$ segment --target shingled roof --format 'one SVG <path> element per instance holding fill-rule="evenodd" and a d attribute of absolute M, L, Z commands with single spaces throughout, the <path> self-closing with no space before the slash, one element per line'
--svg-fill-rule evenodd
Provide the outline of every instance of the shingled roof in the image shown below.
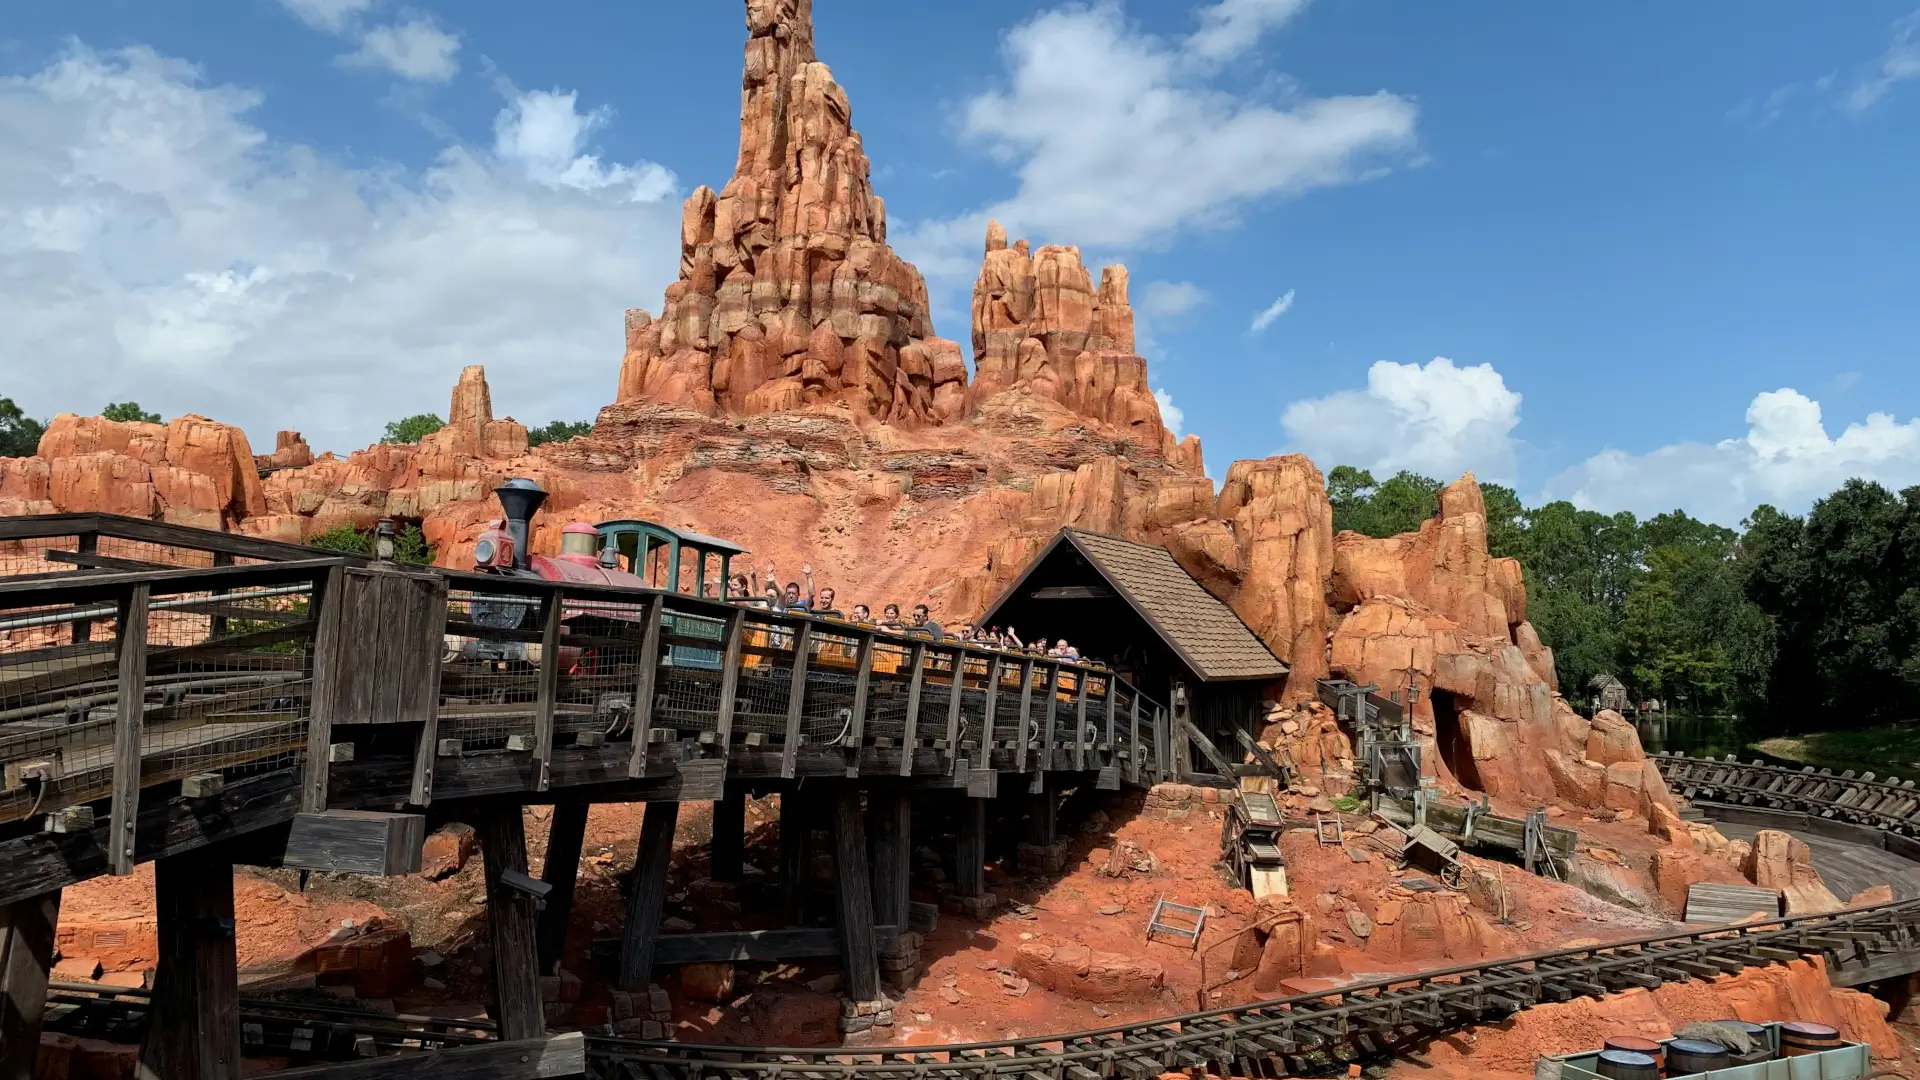
<path fill-rule="evenodd" d="M 1101 574 L 1118 595 L 1143 616 L 1170 648 L 1205 681 L 1282 678 L 1289 670 L 1230 607 L 1205 590 L 1164 548 L 1067 527 L 1032 561 L 1021 576 L 993 606 L 996 610 L 1023 587 L 1026 578 L 1063 544 L 1071 545 Z"/>

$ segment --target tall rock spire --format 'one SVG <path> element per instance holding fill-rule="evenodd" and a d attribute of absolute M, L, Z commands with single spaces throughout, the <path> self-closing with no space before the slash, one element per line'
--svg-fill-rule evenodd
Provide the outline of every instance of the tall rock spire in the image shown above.
<path fill-rule="evenodd" d="M 674 402 L 711 413 L 748 414 L 843 402 L 860 414 L 895 423 L 937 423 L 958 417 L 966 407 L 966 369 L 959 344 L 933 336 L 924 277 L 887 245 L 885 204 L 872 190 L 869 165 L 844 91 L 815 56 L 810 0 L 748 0 L 739 155 L 735 175 L 718 195 L 705 185 L 692 192 L 683 209 L 681 279 L 667 289 L 662 318 L 631 311 L 618 399 Z"/>

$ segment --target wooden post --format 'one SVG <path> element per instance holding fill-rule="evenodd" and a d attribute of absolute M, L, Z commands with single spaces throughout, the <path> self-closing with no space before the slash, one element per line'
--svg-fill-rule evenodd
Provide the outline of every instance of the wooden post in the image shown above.
<path fill-rule="evenodd" d="M 805 800 L 793 789 L 780 794 L 780 838 L 782 898 L 789 925 L 800 926 L 806 924 L 807 904 L 811 888 L 812 822 Z"/>
<path fill-rule="evenodd" d="M 1021 690 L 1016 749 L 1016 771 L 1025 773 L 1027 765 L 1029 746 L 1031 739 L 1031 696 L 1035 663 L 1030 659 L 1023 662 L 1021 670 Z"/>
<path fill-rule="evenodd" d="M 917 641 L 910 646 L 909 659 L 911 670 L 902 742 L 902 753 L 899 775 L 909 777 L 912 773 L 918 736 L 917 731 L 918 715 L 925 668 L 925 645 Z"/>
<path fill-rule="evenodd" d="M 61 893 L 58 889 L 0 908 L 0 1080 L 36 1080 L 35 1068 L 50 968 L 52 964 Z"/>
<path fill-rule="evenodd" d="M 904 929 L 908 924 L 909 885 L 911 868 L 911 798 L 905 790 L 870 789 L 867 798 L 868 830 L 871 842 L 873 880 L 874 884 L 873 916 L 876 924 Z"/>
<path fill-rule="evenodd" d="M 992 762 L 996 707 L 999 686 L 1002 676 L 1002 656 L 996 652 L 989 657 L 982 732 L 979 741 L 981 759 L 972 765 L 976 768 L 990 767 Z"/>
<path fill-rule="evenodd" d="M 448 583 L 445 578 L 436 576 L 433 595 L 426 606 L 419 630 L 425 639 L 416 646 L 426 651 L 427 669 L 424 685 L 415 688 L 415 704 L 420 725 L 410 802 L 418 806 L 428 806 L 432 800 L 433 771 L 437 760 L 439 711 L 444 660 L 443 647 L 447 619 Z"/>
<path fill-rule="evenodd" d="M 743 789 L 727 790 L 723 798 L 714 802 L 712 808 L 712 842 L 710 852 L 710 876 L 714 881 L 739 882 L 744 878 L 744 836 L 746 825 L 746 795 Z"/>
<path fill-rule="evenodd" d="M 737 609 L 732 613 L 727 626 L 716 721 L 716 738 L 722 760 L 730 755 L 734 708 L 736 700 L 744 637 L 745 609 Z"/>
<path fill-rule="evenodd" d="M 834 793 L 832 821 L 845 994 L 856 1003 L 878 999 L 880 992 L 873 900 L 858 787 L 841 782 Z"/>
<path fill-rule="evenodd" d="M 542 877 L 552 887 L 539 914 L 537 933 L 537 949 L 540 974 L 550 976 L 563 961 L 565 944 L 590 806 L 583 802 L 560 802 L 553 807 Z"/>
<path fill-rule="evenodd" d="M 651 724 L 660 654 L 664 598 L 657 595 L 648 600 L 640 652 L 640 662 L 635 684 L 633 707 L 633 746 L 629 768 L 629 777 L 643 777 L 647 770 L 647 758 L 651 742 Z"/>
<path fill-rule="evenodd" d="M 560 670 L 560 643 L 564 610 L 564 600 L 560 589 L 554 588 L 547 593 L 541 646 L 542 651 L 538 674 L 538 685 L 534 716 L 534 791 L 547 791 L 550 785 L 550 763 L 553 751 L 555 718 Z"/>
<path fill-rule="evenodd" d="M 342 648 L 344 592 L 344 567 L 337 566 L 330 569 L 323 579 L 317 580 L 309 604 L 310 613 L 317 607 L 317 624 L 312 665 L 313 682 L 301 802 L 302 812 L 321 813 L 327 809 L 332 723 L 341 691 L 347 680 L 343 665 L 348 662 L 348 651 Z"/>
<path fill-rule="evenodd" d="M 1085 753 L 1087 748 L 1086 731 L 1086 720 L 1090 673 L 1084 669 L 1076 671 L 1077 697 L 1075 719 L 1074 764 L 1076 771 L 1084 771 L 1086 766 Z"/>
<path fill-rule="evenodd" d="M 1133 696 L 1130 723 L 1130 737 L 1129 774 L 1132 781 L 1137 784 L 1142 781 L 1142 769 L 1141 765 L 1143 754 L 1140 736 L 1140 722 L 1141 716 L 1139 691 L 1136 686 Z"/>
<path fill-rule="evenodd" d="M 1109 674 L 1104 679 L 1105 697 L 1105 723 L 1103 744 L 1106 754 L 1103 764 L 1111 765 L 1116 733 L 1117 698 L 1118 684 L 1114 675 Z"/>
<path fill-rule="evenodd" d="M 864 633 L 859 640 L 856 664 L 856 677 L 850 727 L 843 747 L 849 753 L 846 774 L 850 779 L 858 777 L 860 770 L 860 756 L 865 744 L 865 725 L 870 689 L 874 636 L 870 633 Z"/>
<path fill-rule="evenodd" d="M 1058 663 L 1048 666 L 1044 720 L 1044 758 L 1041 765 L 1041 771 L 1052 770 L 1055 766 L 1056 733 L 1055 728 L 1061 670 Z"/>
<path fill-rule="evenodd" d="M 155 895 L 159 949 L 148 1034 L 140 1056 L 144 1075 L 212 1080 L 237 1080 L 243 1075 L 234 917 L 233 866 L 228 856 L 215 847 L 162 858 L 155 864 Z"/>
<path fill-rule="evenodd" d="M 90 641 L 92 636 L 92 619 L 81 619 L 71 623 L 71 637 L 74 644 Z M 80 554 L 93 554 L 97 552 L 99 535 L 96 531 L 78 534 L 76 548 Z"/>
<path fill-rule="evenodd" d="M 509 871 L 524 875 L 527 869 L 524 822 L 519 804 L 486 805 L 475 817 L 483 855 L 494 970 L 495 1012 L 502 1040 L 537 1038 L 544 1034 L 544 1017 L 539 985 L 537 915 L 534 897 L 503 882 L 502 875 Z"/>
<path fill-rule="evenodd" d="M 957 768 L 962 705 L 964 700 L 965 676 L 967 653 L 964 647 L 957 647 L 951 655 L 952 674 L 947 729 L 945 740 L 949 766 L 947 771 L 951 774 Z"/>
<path fill-rule="evenodd" d="M 646 805 L 620 953 L 618 984 L 621 989 L 631 992 L 644 992 L 650 980 L 654 956 L 664 911 L 668 873 L 679 808 L 679 802 L 653 801 Z"/>
<path fill-rule="evenodd" d="M 1058 839 L 1057 816 L 1057 794 L 1051 790 L 1032 793 L 1030 803 L 1032 843 L 1043 846 L 1055 843 Z"/>
<path fill-rule="evenodd" d="M 118 663 L 118 679 L 108 857 L 112 873 L 119 877 L 132 874 L 135 860 L 135 824 L 139 805 L 147 650 L 146 643 L 150 586 L 144 583 L 136 585 L 118 604 L 116 631 L 116 652 Z"/>
<path fill-rule="evenodd" d="M 791 779 L 796 775 L 798 751 L 800 747 L 811 632 L 811 620 L 802 620 L 794 632 L 793 657 L 785 736 L 782 750 L 781 777 Z"/>
<path fill-rule="evenodd" d="M 956 856 L 955 893 L 963 897 L 979 897 L 985 893 L 985 878 L 984 869 L 987 831 L 986 810 L 988 799 L 964 797 L 962 806 Z"/>

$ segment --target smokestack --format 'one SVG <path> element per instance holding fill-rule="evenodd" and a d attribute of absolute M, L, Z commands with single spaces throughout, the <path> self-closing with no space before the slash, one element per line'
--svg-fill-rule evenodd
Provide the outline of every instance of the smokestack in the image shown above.
<path fill-rule="evenodd" d="M 530 520 L 547 498 L 548 493 L 531 479 L 515 478 L 507 481 L 494 491 L 506 515 L 507 529 L 514 543 L 514 568 L 524 570 L 530 568 Z"/>

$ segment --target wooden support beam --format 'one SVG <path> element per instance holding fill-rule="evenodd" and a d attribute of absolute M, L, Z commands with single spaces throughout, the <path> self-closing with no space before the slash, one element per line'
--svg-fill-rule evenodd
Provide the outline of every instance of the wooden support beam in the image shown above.
<path fill-rule="evenodd" d="M 1075 719 L 1074 764 L 1076 771 L 1084 771 L 1086 767 L 1086 757 L 1087 743 L 1086 735 L 1088 694 L 1089 690 L 1089 674 L 1084 670 L 1076 672 L 1077 696 Z"/>
<path fill-rule="evenodd" d="M 902 743 L 902 749 L 899 776 L 911 776 L 918 738 L 917 733 L 918 716 L 925 669 L 925 644 L 916 640 L 910 647 L 909 654 L 910 676 Z"/>
<path fill-rule="evenodd" d="M 525 875 L 528 869 L 522 808 L 513 803 L 485 803 L 474 816 L 482 850 L 494 967 L 495 1013 L 502 1040 L 532 1039 L 544 1035 L 544 1018 L 539 983 L 536 898 L 510 885 L 505 874 Z"/>
<path fill-rule="evenodd" d="M 834 792 L 832 825 L 845 995 L 857 1002 L 872 1001 L 880 996 L 877 942 L 875 933 L 871 875 L 869 871 L 859 789 L 851 783 L 841 783 Z"/>
<path fill-rule="evenodd" d="M 328 797 L 329 751 L 333 719 L 338 707 L 338 696 L 347 682 L 343 668 L 347 655 L 342 646 L 342 620 L 344 568 L 336 565 L 316 584 L 316 591 L 309 601 L 309 609 L 318 619 L 315 635 L 308 737 L 303 767 L 304 779 L 301 807 L 304 811 L 317 813 L 326 810 Z"/>
<path fill-rule="evenodd" d="M 945 742 L 948 761 L 947 771 L 950 775 L 958 768 L 961 711 L 964 700 L 965 672 L 967 653 L 964 647 L 956 647 L 952 654 L 952 677 Z"/>
<path fill-rule="evenodd" d="M 745 608 L 736 608 L 731 614 L 727 626 L 716 721 L 716 739 L 722 761 L 730 755 L 733 724 L 744 638 Z"/>
<path fill-rule="evenodd" d="M 585 802 L 560 802 L 553 807 L 541 880 L 552 887 L 539 914 L 536 941 L 540 973 L 544 976 L 552 974 L 562 963 L 590 807 Z"/>
<path fill-rule="evenodd" d="M 618 981 L 619 988 L 632 992 L 644 991 L 650 981 L 659 931 L 664 915 L 668 871 L 680 803 L 659 801 L 646 804 L 625 925 L 623 929 Z"/>
<path fill-rule="evenodd" d="M 1128 762 L 1129 778 L 1136 785 L 1142 782 L 1143 745 L 1140 736 L 1140 696 L 1137 689 L 1133 696 L 1130 720 L 1130 730 L 1129 741 L 1130 749 Z"/>
<path fill-rule="evenodd" d="M 158 860 L 155 865 L 155 902 L 159 947 L 148 1034 L 140 1056 L 143 1075 L 201 1080 L 238 1080 L 243 1075 L 234 917 L 233 863 L 221 849 L 207 849 Z"/>
<path fill-rule="evenodd" d="M 744 789 L 736 787 L 728 791 L 725 796 L 712 804 L 712 838 L 710 852 L 710 876 L 714 881 L 737 882 L 743 880 L 746 819 L 746 795 Z"/>
<path fill-rule="evenodd" d="M 1031 794 L 1030 804 L 1032 843 L 1043 846 L 1055 843 L 1058 839 L 1057 816 L 1058 801 L 1056 792 L 1043 790 Z"/>
<path fill-rule="evenodd" d="M 56 890 L 0 908 L 0 1080 L 37 1080 L 36 1064 L 49 973 L 53 960 L 61 892 Z"/>
<path fill-rule="evenodd" d="M 988 663 L 987 681 L 985 690 L 983 724 L 979 744 L 980 748 L 978 760 L 972 763 L 974 768 L 991 767 L 995 729 L 995 716 L 999 686 L 1002 676 L 1002 656 L 996 652 L 990 656 Z"/>
<path fill-rule="evenodd" d="M 416 632 L 425 639 L 414 644 L 423 651 L 425 679 L 402 696 L 409 699 L 406 719 L 420 723 L 409 802 L 418 807 L 431 804 L 433 779 L 438 743 L 438 724 L 448 600 L 448 581 L 436 574 L 431 584 L 432 594 L 427 600 Z"/>
<path fill-rule="evenodd" d="M 1111 765 L 1116 741 L 1117 696 L 1118 682 L 1115 676 L 1110 674 L 1105 677 L 1105 709 L 1104 742 L 1107 748 L 1107 755 L 1102 764 Z"/>
<path fill-rule="evenodd" d="M 633 747 L 629 767 L 629 777 L 640 777 L 646 774 L 657 676 L 659 667 L 664 597 L 656 596 L 648 601 L 641 644 L 639 669 L 636 679 L 632 707 Z M 723 739 L 720 744 L 723 758 L 726 752 Z M 738 620 L 742 613 L 736 612 L 733 619 Z"/>
<path fill-rule="evenodd" d="M 874 636 L 870 633 L 863 633 L 860 638 L 857 652 L 855 686 L 850 727 L 844 746 L 849 751 L 847 776 L 856 779 L 859 775 L 858 755 L 865 742 L 865 726 L 870 690 L 873 655 Z"/>
<path fill-rule="evenodd" d="M 1032 659 L 1023 661 L 1021 669 L 1021 689 L 1015 757 L 1016 761 L 1016 771 L 1024 773 L 1027 767 L 1028 749 L 1031 738 L 1031 727 L 1032 687 L 1035 664 Z"/>
<path fill-rule="evenodd" d="M 908 923 L 908 911 L 912 848 L 911 835 L 911 797 L 905 790 L 869 789 L 867 800 L 868 835 L 871 842 L 872 870 L 874 885 L 874 919 L 879 924 L 905 927 Z"/>
<path fill-rule="evenodd" d="M 561 589 L 553 588 L 543 598 L 544 620 L 534 717 L 534 791 L 547 791 L 550 785 L 550 765 L 553 755 L 554 725 L 561 665 L 560 646 L 564 605 Z"/>
<path fill-rule="evenodd" d="M 957 841 L 955 885 L 955 894 L 964 897 L 979 897 L 985 893 L 985 867 L 987 839 L 986 799 L 966 797 L 962 801 Z"/>
<path fill-rule="evenodd" d="M 368 811 L 332 810 L 319 813 L 300 813 L 293 818 L 280 864 L 284 868 L 374 876 L 400 876 L 419 872 L 425 833 L 425 815 Z"/>
<path fill-rule="evenodd" d="M 782 902 L 789 924 L 798 926 L 806 923 L 808 897 L 811 889 L 812 833 L 812 816 L 807 802 L 793 790 L 781 792 L 779 828 Z"/>
<path fill-rule="evenodd" d="M 1054 751 L 1056 747 L 1056 735 L 1055 726 L 1060 684 L 1060 665 L 1056 663 L 1049 666 L 1047 675 L 1044 720 L 1044 737 L 1043 744 L 1045 755 L 1040 771 L 1052 770 L 1055 766 Z"/>
<path fill-rule="evenodd" d="M 781 774 L 783 778 L 794 778 L 800 748 L 812 624 L 810 619 L 801 622 L 794 632 L 794 647 L 784 743 L 782 747 Z"/>
<path fill-rule="evenodd" d="M 141 582 L 118 601 L 116 623 L 116 652 L 118 676 L 112 791 L 109 820 L 109 861 L 114 876 L 129 876 L 134 868 L 135 820 L 139 805 L 147 650 L 148 607 L 150 600 L 150 585 Z"/>
<path fill-rule="evenodd" d="M 585 1034 L 574 1033 L 516 1041 L 492 1041 L 469 1045 L 414 1051 L 355 1062 L 296 1069 L 275 1074 L 277 1080 L 571 1080 L 588 1075 Z"/>

